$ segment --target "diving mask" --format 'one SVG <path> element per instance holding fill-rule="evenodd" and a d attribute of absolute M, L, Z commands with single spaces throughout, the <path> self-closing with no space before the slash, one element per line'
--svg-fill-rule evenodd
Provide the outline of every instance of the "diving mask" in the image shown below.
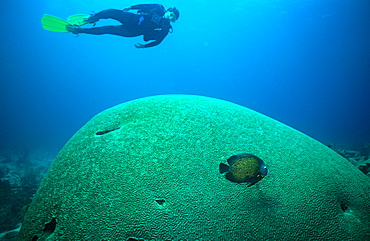
<path fill-rule="evenodd" d="M 176 20 L 176 14 L 174 12 L 168 11 L 165 13 L 165 18 L 169 20 L 171 22 L 175 22 Z"/>

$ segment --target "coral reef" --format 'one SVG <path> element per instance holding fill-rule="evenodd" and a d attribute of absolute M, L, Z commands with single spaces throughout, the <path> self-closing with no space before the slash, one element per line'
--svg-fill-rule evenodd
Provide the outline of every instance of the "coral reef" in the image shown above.
<path fill-rule="evenodd" d="M 1 150 L 0 153 L 0 240 L 14 240 L 15 235 L 19 230 L 20 223 L 25 213 L 26 207 L 31 203 L 32 199 L 38 188 L 42 179 L 51 163 L 42 159 L 42 161 L 38 162 L 33 158 L 29 149 L 20 148 L 15 150 Z"/>
<path fill-rule="evenodd" d="M 27 169 L 20 173 L 13 173 L 13 178 L 18 181 L 15 185 L 11 185 L 9 180 L 0 180 L 0 233 L 9 230 L 16 228 L 22 219 L 24 214 L 23 210 L 25 206 L 31 203 L 33 196 L 36 192 L 41 180 L 41 175 L 37 172 L 31 168 L 27 168 Z"/>
<path fill-rule="evenodd" d="M 57 156 L 35 196 L 26 214 L 18 236 L 18 240 L 157 240 L 356 240 L 370 240 L 370 179 L 333 150 L 305 135 L 279 122 L 244 107 L 221 100 L 197 96 L 170 95 L 149 97 L 128 102 L 104 111 L 93 118 L 72 137 Z M 238 153 L 249 153 L 262 159 L 271 172 L 252 187 L 228 181 L 219 171 L 219 164 L 226 162 L 227 158 Z"/>
<path fill-rule="evenodd" d="M 340 148 L 333 144 L 334 145 L 328 145 L 328 146 L 339 154 L 346 159 L 366 175 L 370 177 L 370 161 L 369 157 L 370 151 L 370 144 L 365 143 L 367 144 L 355 145 L 351 147 L 341 148 Z"/>

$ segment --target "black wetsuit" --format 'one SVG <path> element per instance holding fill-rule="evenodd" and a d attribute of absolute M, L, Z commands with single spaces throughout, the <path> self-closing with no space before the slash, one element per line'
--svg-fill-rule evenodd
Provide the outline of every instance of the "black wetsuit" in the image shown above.
<path fill-rule="evenodd" d="M 134 37 L 142 35 L 145 42 L 146 41 L 154 40 L 154 41 L 144 45 L 144 47 L 152 47 L 160 44 L 172 28 L 168 19 L 163 18 L 164 14 L 166 11 L 162 5 L 158 4 L 138 4 L 122 10 L 110 9 L 102 11 L 91 16 L 88 20 L 90 22 L 95 22 L 101 19 L 113 19 L 119 21 L 122 25 L 107 26 L 88 28 L 76 28 L 76 33 L 82 33 L 98 35 L 107 34 L 117 35 L 125 37 Z"/>

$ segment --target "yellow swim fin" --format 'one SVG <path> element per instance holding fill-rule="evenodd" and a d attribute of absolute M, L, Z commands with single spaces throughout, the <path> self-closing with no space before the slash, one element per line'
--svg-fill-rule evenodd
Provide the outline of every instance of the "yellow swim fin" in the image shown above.
<path fill-rule="evenodd" d="M 72 25 L 82 26 L 83 25 L 84 25 L 89 23 L 91 23 L 86 20 L 91 16 L 88 14 L 74 14 L 76 15 L 72 15 L 68 17 L 67 22 Z"/>
<path fill-rule="evenodd" d="M 44 14 L 42 18 L 42 25 L 45 30 L 47 30 L 55 32 L 71 32 L 66 29 L 66 28 L 68 25 L 72 25 L 70 23 L 58 17 L 46 14 Z"/>

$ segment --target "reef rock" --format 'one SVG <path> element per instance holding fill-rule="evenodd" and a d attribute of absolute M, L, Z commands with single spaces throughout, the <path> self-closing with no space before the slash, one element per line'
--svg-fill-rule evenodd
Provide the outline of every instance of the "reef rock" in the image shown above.
<path fill-rule="evenodd" d="M 279 122 L 244 107 L 228 102 L 206 97 L 182 95 L 165 95 L 144 98 L 124 103 L 98 114 L 76 133 L 61 151 L 49 170 L 26 213 L 18 240 L 263 240 L 370 240 L 370 182 L 369 178 L 331 149 L 307 136 Z M 250 187 L 227 180 L 219 171 L 219 164 L 237 153 L 249 153 L 263 159 L 269 170 L 269 174 L 255 185 Z"/>

